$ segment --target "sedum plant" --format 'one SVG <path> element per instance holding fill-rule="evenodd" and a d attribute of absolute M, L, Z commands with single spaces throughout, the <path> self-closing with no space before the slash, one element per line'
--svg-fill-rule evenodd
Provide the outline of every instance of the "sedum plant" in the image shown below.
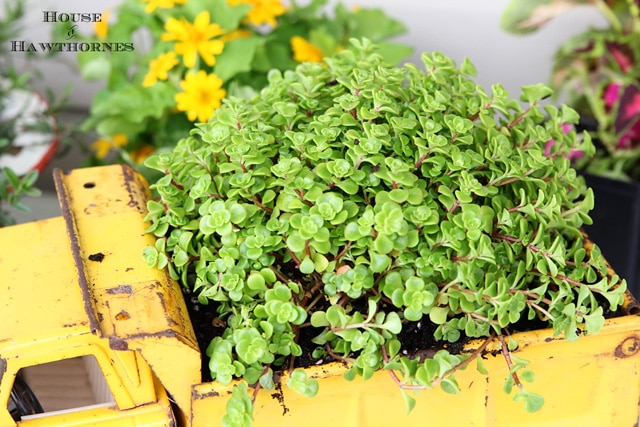
<path fill-rule="evenodd" d="M 570 150 L 594 151 L 588 138 L 578 139 L 574 130 L 565 133 L 563 125 L 577 121 L 577 112 L 567 107 L 542 106 L 540 101 L 552 93 L 545 85 L 523 86 L 520 103 L 496 83 L 489 94 L 472 80 L 476 70 L 467 59 L 459 67 L 442 53 L 423 53 L 424 70 L 410 63 L 400 68 L 387 64 L 370 41 L 353 39 L 351 47 L 320 63 L 304 63 L 291 72 L 271 71 L 268 85 L 253 99 L 228 98 L 210 121 L 199 125 L 171 151 L 150 157 L 145 164 L 165 174 L 152 186 L 158 197 L 148 202 L 149 233 L 157 235 L 157 243 L 143 254 L 150 266 L 166 268 L 225 324 L 224 332 L 212 340 L 207 351 L 212 378 L 224 384 L 243 377 L 229 403 L 225 424 L 241 425 L 251 419 L 251 389 L 273 388 L 277 370 L 291 370 L 303 352 L 301 336 L 311 336 L 311 358 L 348 362 L 347 379 L 371 376 L 376 370 L 387 369 L 405 395 L 409 408 L 415 403 L 409 390 L 440 386 L 447 392 L 459 392 L 454 373 L 475 360 L 480 371 L 484 371 L 480 356 L 489 342 L 497 339 L 507 357 L 516 344 L 509 336 L 533 320 L 574 341 L 580 328 L 587 334 L 597 333 L 603 324 L 603 305 L 614 310 L 622 303 L 625 283 L 607 275 L 607 267 L 596 245 L 588 253 L 580 227 L 588 222 L 594 196 L 566 159 Z M 532 379 L 525 362 L 513 356 L 504 358 L 511 371 L 504 388 L 533 411 L 542 405 L 542 397 L 526 391 L 522 381 Z M 409 332 L 431 334 L 437 345 L 424 360 L 402 340 Z M 286 385 L 311 397 L 319 385 L 295 369 Z M 472 338 L 484 340 L 475 351 L 448 351 L 446 346 Z"/>

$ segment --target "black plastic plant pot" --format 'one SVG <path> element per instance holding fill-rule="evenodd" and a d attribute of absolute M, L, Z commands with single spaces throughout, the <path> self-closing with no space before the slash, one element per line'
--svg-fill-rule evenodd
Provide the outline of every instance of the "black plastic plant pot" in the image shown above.
<path fill-rule="evenodd" d="M 627 280 L 628 288 L 637 299 L 640 295 L 640 282 L 639 274 L 640 254 L 640 183 L 634 182 L 625 182 L 580 172 L 585 178 L 587 185 L 593 189 L 595 198 L 595 206 L 591 214 L 594 224 L 583 227 L 588 235 L 601 249 L 602 253 L 617 273 Z"/>

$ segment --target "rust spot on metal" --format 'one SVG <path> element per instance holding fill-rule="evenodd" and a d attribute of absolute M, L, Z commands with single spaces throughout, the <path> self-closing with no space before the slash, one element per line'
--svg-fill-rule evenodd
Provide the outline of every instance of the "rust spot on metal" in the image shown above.
<path fill-rule="evenodd" d="M 7 368 L 7 363 L 5 359 L 1 358 L 0 359 L 0 385 L 2 382 L 3 377 L 6 372 Z"/>
<path fill-rule="evenodd" d="M 72 172 L 64 172 L 59 168 L 54 168 L 53 173 L 54 183 L 57 191 L 63 219 L 64 219 L 70 243 L 72 256 L 74 262 L 83 300 L 84 309 L 89 321 L 91 332 L 95 333 L 99 331 L 99 324 L 96 318 L 91 299 L 87 278 L 81 253 L 77 229 L 70 206 L 71 200 L 71 195 L 64 182 L 64 175 L 68 175 Z"/>
<path fill-rule="evenodd" d="M 98 253 L 92 254 L 88 256 L 88 259 L 92 261 L 98 262 L 102 262 L 105 256 L 103 253 L 99 252 Z"/>
<path fill-rule="evenodd" d="M 193 400 L 207 399 L 207 398 L 220 396 L 220 395 L 217 391 L 213 390 L 205 393 L 199 393 L 198 391 L 194 390 L 192 393 Z"/>
<path fill-rule="evenodd" d="M 128 350 L 128 343 L 126 340 L 116 337 L 110 337 L 109 340 L 109 347 L 114 350 Z"/>
<path fill-rule="evenodd" d="M 169 311 L 166 304 L 164 293 L 160 292 L 156 293 L 162 306 L 166 318 L 170 323 L 174 325 L 178 325 L 178 323 L 169 315 L 168 314 Z M 160 283 L 156 282 L 154 286 L 158 287 Z"/>
<path fill-rule="evenodd" d="M 81 326 L 85 324 L 85 322 L 79 322 L 77 323 L 71 323 L 63 324 L 63 328 L 72 328 L 80 325 Z"/>
<path fill-rule="evenodd" d="M 119 321 L 126 320 L 128 320 L 130 317 L 129 313 L 127 311 L 123 310 L 116 314 L 115 319 Z"/>
<path fill-rule="evenodd" d="M 133 294 L 133 289 L 131 285 L 119 285 L 119 286 L 112 288 L 106 289 L 106 293 L 111 295 L 120 294 L 129 294 L 129 295 Z"/>
<path fill-rule="evenodd" d="M 134 192 L 131 185 L 136 180 L 133 169 L 125 165 L 121 165 L 122 167 L 122 174 L 124 181 L 124 185 L 126 189 L 129 196 L 129 202 L 126 204 L 131 207 L 135 207 L 139 212 L 144 212 L 144 206 L 141 207 L 138 201 L 134 196 Z"/>
<path fill-rule="evenodd" d="M 640 338 L 634 335 L 626 338 L 621 344 L 617 346 L 614 352 L 614 355 L 619 358 L 625 358 L 633 356 L 640 352 Z"/>
<path fill-rule="evenodd" d="M 128 272 L 134 270 L 134 268 L 130 267 L 129 267 L 125 269 L 125 272 Z"/>
<path fill-rule="evenodd" d="M 83 187 L 89 189 L 93 188 L 97 185 L 93 182 L 85 182 L 87 183 L 83 184 Z"/>

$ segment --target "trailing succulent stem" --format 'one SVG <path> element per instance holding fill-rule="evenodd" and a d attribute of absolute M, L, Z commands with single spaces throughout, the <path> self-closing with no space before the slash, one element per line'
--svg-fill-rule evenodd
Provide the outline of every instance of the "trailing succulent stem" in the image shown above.
<path fill-rule="evenodd" d="M 594 196 L 565 158 L 572 149 L 592 150 L 589 139 L 579 140 L 574 131 L 564 133 L 563 124 L 578 120 L 573 109 L 539 105 L 551 92 L 542 85 L 524 87 L 520 101 L 512 100 L 500 85 L 493 85 L 490 95 L 473 82 L 474 67 L 467 60 L 459 67 L 441 53 L 423 53 L 424 71 L 413 65 L 388 67 L 368 40 L 352 40 L 352 47 L 320 64 L 304 64 L 289 73 L 271 72 L 269 86 L 254 100 L 229 99 L 209 122 L 201 124 L 171 152 L 150 157 L 147 165 L 165 174 L 153 187 L 159 198 L 148 203 L 150 231 L 158 237 L 157 244 L 144 252 L 150 266 L 168 267 L 172 276 L 194 291 L 227 325 L 223 333 L 212 340 L 207 352 L 212 379 L 227 384 L 237 377 L 266 389 L 274 388 L 274 370 L 293 370 L 297 356 L 311 357 L 311 363 L 334 358 L 349 363 L 347 378 L 372 376 L 376 370 L 387 369 L 403 391 L 438 385 L 447 392 L 459 392 L 454 373 L 476 359 L 479 371 L 485 371 L 481 356 L 489 342 L 523 328 L 523 322 L 534 320 L 573 341 L 580 326 L 586 334 L 597 333 L 603 323 L 603 300 L 614 310 L 622 303 L 625 283 L 607 275 L 607 267 L 596 245 L 587 250 L 580 226 L 588 222 Z M 510 372 L 505 391 L 517 386 L 516 399 L 523 399 L 530 410 L 540 407 L 541 399 L 521 388 L 522 380 L 532 379 L 521 360 L 502 344 Z M 309 396 L 317 392 L 317 382 L 294 369 L 287 385 Z M 409 348 L 405 340 L 410 330 L 432 342 L 433 348 Z M 463 350 L 463 343 L 474 337 L 485 341 L 473 352 Z M 300 336 L 312 336 L 313 349 L 304 354 Z M 240 415 L 250 404 L 231 404 Z"/>

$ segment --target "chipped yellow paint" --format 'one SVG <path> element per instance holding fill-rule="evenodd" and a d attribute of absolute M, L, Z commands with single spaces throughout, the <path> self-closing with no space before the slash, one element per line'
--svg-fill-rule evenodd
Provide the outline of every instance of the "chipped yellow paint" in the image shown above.
<path fill-rule="evenodd" d="M 190 409 L 190 386 L 200 381 L 200 355 L 197 343 L 178 284 L 169 278 L 167 272 L 148 267 L 142 258 L 143 249 L 156 243 L 153 236 L 145 232 L 146 201 L 149 197 L 148 185 L 142 177 L 126 166 L 107 167 L 75 170 L 67 174 L 57 171 L 54 174 L 63 216 L 66 222 L 80 287 L 85 297 L 85 307 L 92 307 L 87 313 L 96 325 L 97 331 L 108 340 L 113 350 L 133 350 L 139 352 L 181 408 L 188 413 Z M 183 370 L 176 376 L 178 365 Z"/>

